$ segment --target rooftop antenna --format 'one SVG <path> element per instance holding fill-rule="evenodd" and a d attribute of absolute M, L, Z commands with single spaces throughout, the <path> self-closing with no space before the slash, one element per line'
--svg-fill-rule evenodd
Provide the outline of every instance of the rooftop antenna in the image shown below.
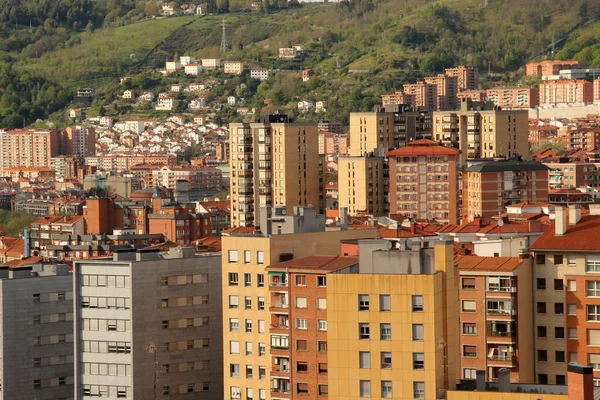
<path fill-rule="evenodd" d="M 222 37 L 220 49 L 220 52 L 223 53 L 227 51 L 228 47 L 226 36 L 226 31 L 225 18 L 223 18 L 222 21 Z"/>

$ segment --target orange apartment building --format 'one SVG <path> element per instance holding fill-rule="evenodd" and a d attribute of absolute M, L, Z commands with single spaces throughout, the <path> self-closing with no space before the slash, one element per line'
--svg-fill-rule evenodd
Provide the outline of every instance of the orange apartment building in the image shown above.
<path fill-rule="evenodd" d="M 319 132 L 319 154 L 324 155 L 348 155 L 350 150 L 350 138 L 348 134 L 338 134 L 330 132 Z"/>
<path fill-rule="evenodd" d="M 86 225 L 86 233 L 91 235 L 106 234 L 112 234 L 114 229 L 129 229 L 134 230 L 136 234 L 145 234 L 149 233 L 149 225 L 148 220 L 151 210 L 148 205 L 125 201 L 121 202 L 116 202 L 111 198 L 88 198 L 83 209 L 83 215 Z M 164 232 L 156 232 L 163 234 Z"/>
<path fill-rule="evenodd" d="M 206 213 L 196 213 L 195 203 L 181 205 L 179 204 L 164 204 L 165 199 L 157 198 L 153 198 L 153 204 L 152 213 L 148 215 L 148 234 L 160 234 L 164 235 L 166 239 L 174 243 L 185 244 L 189 244 L 193 241 L 209 236 L 211 232 L 210 221 L 210 214 Z"/>
<path fill-rule="evenodd" d="M 30 129 L 26 130 L 0 131 L 0 176 L 5 176 L 5 168 L 16 167 L 50 167 L 51 163 L 51 158 L 59 155 L 59 131 L 53 130 L 36 130 Z"/>
<path fill-rule="evenodd" d="M 454 76 L 448 76 L 444 74 L 439 74 L 434 77 L 425 77 L 424 80 L 425 84 L 435 85 L 437 93 L 436 98 L 436 110 L 454 110 L 457 106 L 457 101 L 456 103 L 458 88 L 458 77 Z"/>
<path fill-rule="evenodd" d="M 482 102 L 486 100 L 486 91 L 482 90 L 462 90 L 457 93 L 457 99 L 459 103 L 463 99 L 468 99 L 474 102 Z"/>
<path fill-rule="evenodd" d="M 572 69 L 583 68 L 582 64 L 578 61 L 572 60 L 544 60 L 546 61 L 528 63 L 526 66 L 526 76 L 536 76 L 540 78 L 547 76 L 558 75 L 560 70 L 567 69 Z"/>
<path fill-rule="evenodd" d="M 65 129 L 65 131 L 61 132 L 60 139 L 60 155 L 69 155 L 81 157 L 92 156 L 96 155 L 96 137 L 94 128 L 81 126 L 73 126 Z"/>
<path fill-rule="evenodd" d="M 554 105 L 577 104 L 591 103 L 594 101 L 593 94 L 593 83 L 583 80 L 559 80 L 555 81 L 546 81 L 539 85 L 539 104 L 543 106 Z"/>
<path fill-rule="evenodd" d="M 403 215 L 408 218 L 433 219 L 441 223 L 458 224 L 460 217 L 458 210 L 458 194 L 459 190 L 458 179 L 458 160 L 459 150 L 442 146 L 431 140 L 422 139 L 411 142 L 405 147 L 399 148 L 388 153 L 389 163 L 389 193 L 390 213 Z"/>
<path fill-rule="evenodd" d="M 327 326 L 327 273 L 346 268 L 357 267 L 359 257 L 322 256 L 316 255 L 269 265 L 266 269 L 269 277 L 270 310 L 271 318 L 269 332 L 271 336 L 286 335 L 288 346 L 271 346 L 271 378 L 274 384 L 271 397 L 302 398 L 325 399 L 328 393 Z"/>
<path fill-rule="evenodd" d="M 528 140 L 531 145 L 539 146 L 540 141 L 551 139 L 556 137 L 558 133 L 558 129 L 556 126 L 550 125 L 539 126 L 535 125 L 529 125 L 529 133 Z"/>
<path fill-rule="evenodd" d="M 172 166 L 163 166 L 162 168 L 152 171 L 152 175 L 153 185 L 157 185 L 165 187 L 169 189 L 175 189 L 178 180 L 183 180 L 188 181 L 190 190 L 198 189 L 211 190 L 218 192 L 222 190 L 222 173 L 219 169 L 211 167 L 194 167 Z"/>
<path fill-rule="evenodd" d="M 85 162 L 86 166 L 94 167 L 98 170 L 118 172 L 127 171 L 133 166 L 140 164 L 161 164 L 171 166 L 177 165 L 177 156 L 165 154 L 155 154 L 153 155 L 138 155 L 134 156 L 128 155 L 120 155 L 114 156 L 110 155 L 85 157 Z"/>
<path fill-rule="evenodd" d="M 539 89 L 532 87 L 495 87 L 486 91 L 487 100 L 493 102 L 496 106 L 507 109 L 526 109 L 535 108 L 539 102 Z"/>
<path fill-rule="evenodd" d="M 583 128 L 574 130 L 565 133 L 564 137 L 566 141 L 567 145 L 567 150 L 571 151 L 580 150 L 588 151 L 592 151 L 600 147 L 600 128 Z"/>
<path fill-rule="evenodd" d="M 532 268 L 527 254 L 520 258 L 510 257 L 493 257 L 459 256 L 454 259 L 460 270 L 460 299 L 461 303 L 460 326 L 461 369 L 462 379 L 476 379 L 476 371 L 485 371 L 487 381 L 498 381 L 500 369 L 507 368 L 510 372 L 510 381 L 516 383 L 534 383 L 534 368 L 532 310 Z"/>
<path fill-rule="evenodd" d="M 600 100 L 600 76 L 593 81 L 593 101 L 595 102 L 599 102 Z"/>
<path fill-rule="evenodd" d="M 474 163 L 464 169 L 462 176 L 463 185 L 462 202 L 463 218 L 471 222 L 476 216 L 489 217 L 503 213 L 507 205 L 515 204 L 523 202 L 548 202 L 548 166 L 537 162 L 498 159 L 493 161 L 486 161 Z"/>
<path fill-rule="evenodd" d="M 479 78 L 478 68 L 472 67 L 460 66 L 456 68 L 451 68 L 445 69 L 445 75 L 451 77 L 457 77 L 457 91 L 468 90 L 476 90 L 478 86 L 478 76 Z"/>
<path fill-rule="evenodd" d="M 437 86 L 424 82 L 418 82 L 414 84 L 409 84 L 403 85 L 403 91 L 414 99 L 414 103 L 410 103 L 415 107 L 426 110 L 431 111 L 436 110 L 437 100 L 437 95 L 438 91 Z"/>
<path fill-rule="evenodd" d="M 387 109 L 390 105 L 401 104 L 408 104 L 416 106 L 416 96 L 401 91 L 389 94 L 382 94 L 382 107 Z"/>

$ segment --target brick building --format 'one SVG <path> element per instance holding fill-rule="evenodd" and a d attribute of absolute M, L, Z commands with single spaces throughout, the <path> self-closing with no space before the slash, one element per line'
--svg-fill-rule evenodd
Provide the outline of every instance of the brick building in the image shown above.
<path fill-rule="evenodd" d="M 486 96 L 487 100 L 492 102 L 495 105 L 504 109 L 526 109 L 535 108 L 539 102 L 539 89 L 532 87 L 496 87 L 486 90 Z"/>
<path fill-rule="evenodd" d="M 583 80 L 560 80 L 556 81 L 546 81 L 539 85 L 539 104 L 542 106 L 555 105 L 578 104 L 592 103 L 594 101 L 593 94 L 593 83 Z"/>

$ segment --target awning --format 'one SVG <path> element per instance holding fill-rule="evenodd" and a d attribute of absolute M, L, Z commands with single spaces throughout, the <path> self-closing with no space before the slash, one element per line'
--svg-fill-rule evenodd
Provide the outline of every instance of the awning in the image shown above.
<path fill-rule="evenodd" d="M 284 274 L 283 272 L 273 271 L 268 271 L 268 275 L 282 276 Z"/>

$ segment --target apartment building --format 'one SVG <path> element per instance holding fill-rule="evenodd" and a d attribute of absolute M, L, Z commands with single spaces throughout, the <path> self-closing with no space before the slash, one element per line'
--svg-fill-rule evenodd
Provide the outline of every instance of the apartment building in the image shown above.
<path fill-rule="evenodd" d="M 231 226 L 253 226 L 260 220 L 259 216 L 260 206 L 285 206 L 291 214 L 294 206 L 311 204 L 319 211 L 323 208 L 324 197 L 323 188 L 323 166 L 318 149 L 318 132 L 316 123 L 290 123 L 285 115 L 276 115 L 263 122 L 230 124 L 231 208 Z"/>
<path fill-rule="evenodd" d="M 220 169 L 209 167 L 193 167 L 171 166 L 163 166 L 162 168 L 152 171 L 152 180 L 154 186 L 158 185 L 170 189 L 175 189 L 178 180 L 184 180 L 188 182 L 190 190 L 199 190 L 213 192 L 218 192 L 222 190 L 222 173 Z"/>
<path fill-rule="evenodd" d="M 579 61 L 571 60 L 544 60 L 546 61 L 528 63 L 526 66 L 526 76 L 537 76 L 538 78 L 542 78 L 548 76 L 559 75 L 560 70 L 569 69 L 574 69 L 581 68 L 583 65 Z"/>
<path fill-rule="evenodd" d="M 96 154 L 96 137 L 94 128 L 81 126 L 73 126 L 65 129 L 65 131 L 61 132 L 60 139 L 60 154 L 80 157 L 93 156 Z"/>
<path fill-rule="evenodd" d="M 224 72 L 226 74 L 232 74 L 239 75 L 243 73 L 244 69 L 244 63 L 240 61 L 225 61 L 223 62 Z"/>
<path fill-rule="evenodd" d="M 582 150 L 587 151 L 593 151 L 600 147 L 600 128 L 582 128 L 570 131 L 565 133 L 565 138 L 567 145 L 567 149 L 570 151 Z"/>
<path fill-rule="evenodd" d="M 234 399 L 288 399 L 297 393 L 290 388 L 298 382 L 290 382 L 289 392 L 284 394 L 284 377 L 291 374 L 285 372 L 285 358 L 302 349 L 293 348 L 289 337 L 295 334 L 294 325 L 289 323 L 286 330 L 284 316 L 285 307 L 278 307 L 284 303 L 287 290 L 289 300 L 295 296 L 295 290 L 302 290 L 316 297 L 324 289 L 310 290 L 306 287 L 285 286 L 281 273 L 265 269 L 270 265 L 313 255 L 338 255 L 341 239 L 374 238 L 377 234 L 375 229 L 325 231 L 324 216 L 317 216 L 311 207 L 298 207 L 293 215 L 282 214 L 283 208 L 261 210 L 261 231 L 248 227 L 237 227 L 223 233 L 222 240 L 223 261 L 222 266 L 223 309 L 228 311 L 223 321 L 224 371 L 224 391 L 221 398 Z M 307 345 L 311 352 L 311 370 L 318 371 L 314 360 L 324 360 L 326 355 L 318 354 L 318 344 L 315 336 Z M 289 307 L 290 317 L 295 318 L 296 307 Z M 287 365 L 296 368 L 296 360 L 291 358 Z M 310 392 L 309 397 L 317 399 L 318 387 L 316 391 Z M 316 300 L 310 306 L 314 314 L 318 305 Z M 300 385 L 300 394 L 305 397 L 305 385 Z M 308 298 L 306 308 L 299 311 L 308 315 Z M 317 332 L 322 338 L 323 332 L 311 328 L 311 332 Z M 299 300 L 298 306 L 304 306 L 303 300 Z M 324 384 L 322 377 L 317 384 Z M 285 292 L 278 294 L 278 288 Z"/>
<path fill-rule="evenodd" d="M 600 352 L 598 348 L 600 333 L 597 324 L 600 307 L 597 290 L 600 284 L 597 278 L 600 262 L 599 247 L 596 238 L 600 231 L 600 211 L 596 205 L 590 205 L 590 215 L 581 217 L 581 209 L 577 206 L 555 207 L 555 221 L 530 248 L 534 258 L 534 327 L 536 360 L 536 382 L 541 383 L 572 384 L 564 379 L 568 363 L 576 363 L 593 366 L 594 386 L 600 386 Z"/>
<path fill-rule="evenodd" d="M 420 109 L 431 111 L 435 110 L 438 101 L 437 96 L 438 90 L 436 85 L 431 84 L 424 82 L 418 82 L 416 83 L 403 85 L 403 91 L 414 101 L 409 104 Z"/>
<path fill-rule="evenodd" d="M 509 160 L 498 159 L 493 161 L 485 161 L 474 163 L 463 170 L 462 177 L 463 188 L 462 197 L 462 207 L 463 217 L 470 221 L 477 216 L 488 217 L 501 214 L 508 205 L 526 202 L 548 202 L 548 167 L 541 163 L 529 161 Z"/>
<path fill-rule="evenodd" d="M 534 370 L 532 296 L 532 261 L 526 254 L 520 257 L 494 257 L 460 256 L 454 258 L 460 269 L 460 342 L 461 352 L 460 356 L 461 378 L 465 380 L 476 379 L 476 371 L 484 371 L 486 381 L 499 381 L 501 369 L 508 369 L 511 383 L 534 383 Z"/>
<path fill-rule="evenodd" d="M 470 90 L 476 90 L 478 87 L 478 81 L 479 75 L 478 68 L 474 67 L 460 66 L 456 68 L 447 68 L 444 72 L 446 76 L 453 77 L 457 77 L 457 91 Z"/>
<path fill-rule="evenodd" d="M 52 157 L 50 163 L 50 168 L 55 171 L 55 175 L 57 179 L 72 179 L 77 178 L 78 172 L 84 165 L 84 159 L 76 156 L 58 156 L 56 157 Z"/>
<path fill-rule="evenodd" d="M 31 223 L 31 245 L 32 249 L 38 251 L 41 256 L 48 257 L 49 255 L 47 248 L 48 245 L 59 244 L 64 241 L 68 241 L 72 238 L 77 238 L 85 233 L 85 219 L 81 216 L 46 216 L 41 219 L 35 221 Z"/>
<path fill-rule="evenodd" d="M 436 142 L 429 140 L 424 139 L 411 142 L 405 147 L 399 148 L 388 153 L 389 163 L 389 213 L 394 214 L 401 214 L 408 218 L 433 219 L 441 223 L 457 224 L 460 218 L 458 207 L 459 184 L 458 179 L 458 158 L 460 151 L 455 149 L 441 146 Z"/>
<path fill-rule="evenodd" d="M 435 110 L 454 110 L 457 106 L 458 80 L 458 76 L 449 76 L 445 74 L 439 74 L 434 77 L 425 77 L 424 82 L 428 84 L 436 86 L 436 106 Z"/>
<path fill-rule="evenodd" d="M 53 130 L 35 130 L 31 129 L 27 130 L 0 130 L 0 176 L 5 176 L 4 169 L 12 167 L 50 167 L 51 163 L 51 158 L 59 155 L 59 131 Z"/>
<path fill-rule="evenodd" d="M 476 90 L 463 90 L 458 92 L 457 95 L 457 100 L 459 104 L 463 99 L 469 99 L 474 102 L 484 102 L 486 99 L 486 91 L 484 90 L 478 90 L 474 89 Z"/>
<path fill-rule="evenodd" d="M 210 236 L 211 232 L 210 221 L 210 214 L 197 212 L 195 203 L 183 204 L 167 204 L 156 207 L 154 202 L 152 213 L 148 215 L 148 233 L 153 234 L 162 234 L 167 239 L 172 242 L 182 244 L 189 244 L 198 239 Z"/>
<path fill-rule="evenodd" d="M 539 103 L 539 89 L 532 87 L 496 87 L 486 90 L 486 96 L 487 100 L 492 102 L 494 105 L 503 109 L 528 109 L 535 108 Z"/>
<path fill-rule="evenodd" d="M 416 104 L 416 100 L 415 95 L 411 94 L 402 91 L 398 91 L 390 94 L 382 94 L 382 107 L 387 108 L 392 105 L 401 104 L 407 104 L 415 106 Z"/>
<path fill-rule="evenodd" d="M 381 216 L 387 214 L 387 208 L 388 166 L 383 157 L 378 157 L 365 155 L 361 157 L 338 157 L 338 204 L 340 209 L 344 207 L 348 209 L 348 214 L 352 216 Z"/>
<path fill-rule="evenodd" d="M 110 156 L 101 156 L 85 157 L 85 165 L 88 166 L 95 167 L 99 170 L 115 172 L 127 171 L 133 166 L 141 164 L 162 164 L 170 166 L 174 166 L 177 165 L 177 155 L 160 154 L 129 156 L 124 155 Z"/>
<path fill-rule="evenodd" d="M 0 400 L 30 400 L 73 399 L 73 299 L 72 278 L 67 265 L 42 263 L 22 265 L 20 259 L 9 262 L 0 268 L 0 289 L 1 307 L 0 330 L 2 337 L 2 344 L 0 348 L 0 375 L 1 383 Z"/>
<path fill-rule="evenodd" d="M 170 399 L 174 397 L 212 399 L 222 399 L 222 331 L 221 286 L 215 283 L 221 280 L 220 253 L 194 254 L 194 249 L 177 247 L 163 253 L 153 250 L 127 250 L 116 252 L 112 258 L 75 262 L 73 277 L 75 300 L 75 399 L 97 397 L 133 399 Z"/>
<path fill-rule="evenodd" d="M 460 149 L 462 153 L 461 165 L 468 159 L 518 154 L 527 159 L 530 154 L 528 140 L 528 113 L 523 110 L 517 110 L 481 109 L 475 109 L 472 102 L 467 99 L 463 99 L 460 110 L 451 112 L 433 112 L 433 140 L 440 142 L 446 146 Z"/>
<path fill-rule="evenodd" d="M 408 250 L 404 241 L 398 241 L 398 248 L 390 248 L 386 240 L 359 241 L 359 269 L 348 268 L 327 275 L 327 325 L 328 399 L 335 400 L 364 398 L 435 399 L 447 389 L 455 386 L 460 377 L 459 349 L 458 270 L 453 261 L 453 247 L 451 242 L 438 241 L 433 248 L 422 248 L 416 243 Z"/>
<path fill-rule="evenodd" d="M 540 84 L 539 91 L 539 104 L 542 106 L 549 106 L 573 104 L 584 104 L 593 102 L 593 83 L 583 80 L 559 80 L 555 81 L 546 81 Z"/>
<path fill-rule="evenodd" d="M 350 136 L 347 134 L 338 134 L 330 132 L 319 131 L 319 154 L 324 155 L 348 155 L 350 148 Z"/>

